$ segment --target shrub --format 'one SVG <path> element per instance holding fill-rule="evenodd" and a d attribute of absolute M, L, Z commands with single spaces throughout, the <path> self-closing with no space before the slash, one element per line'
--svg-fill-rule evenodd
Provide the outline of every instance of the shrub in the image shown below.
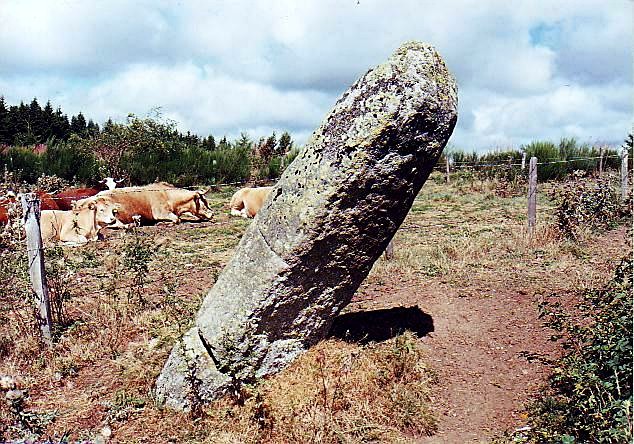
<path fill-rule="evenodd" d="M 11 148 L 4 153 L 0 155 L 0 163 L 8 170 L 13 172 L 17 181 L 25 181 L 33 184 L 41 174 L 42 170 L 41 162 L 39 156 L 31 151 L 30 149 L 21 147 L 14 147 L 16 148 Z"/>
<path fill-rule="evenodd" d="M 215 183 L 226 183 L 245 182 L 249 177 L 251 168 L 250 157 L 250 148 L 239 146 L 224 149 L 220 149 L 213 152 L 214 158 L 216 162 L 216 170 Z"/>
<path fill-rule="evenodd" d="M 94 178 L 98 176 L 99 168 L 99 164 L 94 154 L 87 150 L 76 138 L 71 142 L 58 142 L 48 145 L 47 149 L 41 156 L 42 172 L 48 175 L 57 176 L 66 180 L 74 182 L 90 183 Z"/>
<path fill-rule="evenodd" d="M 623 209 L 618 195 L 610 183 L 610 178 L 584 179 L 577 177 L 554 189 L 552 194 L 557 204 L 555 213 L 558 229 L 563 236 L 574 239 L 579 238 L 585 230 L 593 230 L 607 228 L 623 217 Z"/>
<path fill-rule="evenodd" d="M 547 319 L 547 325 L 561 333 L 554 338 L 564 337 L 564 348 L 569 352 L 556 363 L 546 395 L 535 403 L 530 410 L 530 421 L 533 427 L 524 437 L 530 442 L 597 443 L 623 443 L 632 441 L 632 315 L 632 258 L 627 256 L 617 267 L 613 280 L 602 290 L 589 292 L 585 295 L 576 317 L 566 313 L 560 304 L 544 302 L 541 306 L 542 315 Z"/>
<path fill-rule="evenodd" d="M 45 191 L 49 193 L 54 193 L 59 192 L 67 188 L 69 185 L 68 181 L 60 177 L 53 175 L 48 175 L 44 174 L 38 178 L 35 185 L 38 190 Z"/>

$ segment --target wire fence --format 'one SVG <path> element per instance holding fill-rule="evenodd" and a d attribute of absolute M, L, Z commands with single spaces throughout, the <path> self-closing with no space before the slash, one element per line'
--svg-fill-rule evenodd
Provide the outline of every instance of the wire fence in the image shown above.
<path fill-rule="evenodd" d="M 530 236 L 535 223 L 535 201 L 537 193 L 536 182 L 537 170 L 539 166 L 579 162 L 618 157 L 622 158 L 622 164 L 621 175 L 625 174 L 625 180 L 628 174 L 627 163 L 627 156 L 617 156 L 581 157 L 562 160 L 547 159 L 542 161 L 532 158 L 527 162 L 518 163 L 510 162 L 485 163 L 477 162 L 460 162 L 445 168 L 438 166 L 433 169 L 449 174 L 451 169 L 457 170 L 466 169 L 490 168 L 505 169 L 521 167 L 528 169 L 528 191 L 526 195 L 528 202 L 528 232 Z M 93 297 L 111 295 L 126 291 L 131 292 L 140 291 L 155 285 L 165 285 L 202 273 L 218 271 L 220 265 L 204 265 L 200 264 L 184 270 L 175 270 L 164 271 L 158 270 L 159 276 L 150 278 L 149 270 L 142 278 L 135 280 L 133 274 L 118 277 L 124 282 L 117 282 L 117 277 L 112 276 L 110 281 L 95 289 L 82 289 L 82 295 Z M 29 258 L 28 265 L 29 271 L 35 267 L 41 267 L 39 273 L 45 277 L 44 264 L 44 252 L 52 247 L 41 245 L 41 234 L 39 230 L 39 219 L 37 224 L 30 224 L 37 228 L 37 232 L 26 232 L 27 240 L 29 236 L 38 236 L 40 240 L 40 247 L 26 249 Z M 130 187 L 116 188 L 110 193 L 141 193 L 151 191 L 168 191 L 172 189 L 184 189 L 201 192 L 205 190 L 206 186 L 196 186 L 175 188 L 167 184 L 158 183 L 137 187 Z M 439 224 L 410 224 L 399 227 L 400 230 L 449 229 L 461 227 L 456 224 Z M 246 183 L 241 181 L 211 185 L 208 191 L 222 187 L 242 186 Z M 24 207 L 24 213 L 26 217 L 39 218 L 39 212 L 30 211 L 28 207 Z M 50 311 L 50 302 L 46 302 L 43 295 L 40 299 L 40 312 L 45 311 L 48 304 Z M 49 196 L 53 199 L 66 199 L 66 197 Z M 113 242 L 116 238 L 107 238 L 105 242 Z M 623 197 L 627 192 L 626 188 L 622 188 Z M 83 276 L 91 280 L 90 276 Z M 622 184 L 627 182 L 622 179 Z M 44 278 L 44 286 L 47 280 Z M 157 269 L 151 272 L 156 273 Z"/>
<path fill-rule="evenodd" d="M 165 182 L 157 182 L 156 185 L 162 185 L 156 188 L 148 188 L 154 184 L 139 186 L 135 186 L 115 188 L 116 193 L 137 193 L 151 191 L 163 191 L 170 188 L 177 189 L 184 189 L 192 191 L 209 191 L 223 187 L 244 186 L 250 182 L 247 180 L 242 181 L 197 185 L 199 186 L 189 186 L 175 187 Z M 526 163 L 508 162 L 475 162 L 459 161 L 457 162 L 449 162 L 449 172 L 464 169 L 498 168 L 505 170 L 511 167 L 526 167 Z M 565 159 L 548 159 L 536 162 L 539 166 L 560 164 L 577 163 L 586 161 L 622 158 L 620 155 L 606 155 L 604 156 L 580 157 Z M 69 200 L 67 196 L 57 196 L 56 193 L 50 194 L 46 192 L 46 198 L 55 201 Z M 448 168 L 442 166 L 436 165 L 433 170 L 446 173 Z M 91 189 L 89 188 L 69 188 L 69 192 Z M 7 199 L 6 195 L 5 197 L 0 197 L 0 205 Z M 104 192 L 113 190 L 101 190 Z"/>
<path fill-rule="evenodd" d="M 483 163 L 479 162 L 453 162 L 455 163 L 449 162 L 450 169 L 488 168 L 493 168 L 502 167 L 506 168 L 511 167 L 525 167 L 527 163 L 503 162 L 504 161 L 496 162 L 487 162 Z M 623 158 L 619 155 L 607 155 L 605 156 L 583 157 L 571 158 L 563 160 L 559 159 L 547 159 L 543 161 L 537 162 L 537 165 L 549 165 L 554 164 L 577 163 L 585 161 L 606 159 L 611 158 Z M 436 166 L 433 168 L 437 171 L 446 172 L 446 167 Z"/>

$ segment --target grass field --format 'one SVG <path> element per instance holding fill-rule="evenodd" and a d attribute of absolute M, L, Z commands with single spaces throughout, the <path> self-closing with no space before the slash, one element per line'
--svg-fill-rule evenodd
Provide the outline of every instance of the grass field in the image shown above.
<path fill-rule="evenodd" d="M 489 436 L 521 423 L 521 415 L 509 411 L 507 417 L 490 420 L 490 428 L 466 418 L 451 419 L 452 390 L 469 387 L 473 381 L 447 382 L 456 371 L 439 358 L 448 357 L 438 348 L 451 346 L 452 337 L 463 340 L 467 326 L 488 335 L 512 316 L 523 316 L 539 326 L 534 302 L 542 295 L 563 289 L 569 292 L 599 284 L 617 258 L 632 246 L 622 230 L 588 236 L 579 243 L 559 239 L 553 227 L 552 204 L 541 190 L 538 200 L 538 225 L 533 237 L 526 233 L 526 199 L 522 189 L 510 190 L 492 182 L 455 181 L 447 186 L 440 175 L 429 179 L 395 238 L 395 259 L 378 261 L 344 313 L 365 312 L 370 314 L 399 307 L 417 307 L 435 322 L 436 332 L 428 338 L 409 333 L 377 342 L 355 342 L 343 337 L 332 337 L 319 344 L 278 375 L 217 402 L 190 416 L 160 409 L 153 403 L 152 388 L 174 342 L 190 325 L 204 295 L 229 259 L 250 221 L 227 216 L 231 188 L 208 195 L 217 216 L 212 222 L 138 228 L 134 233 L 110 232 L 103 241 L 77 248 L 66 248 L 50 252 L 48 260 L 57 264 L 60 294 L 65 293 L 64 308 L 65 325 L 53 347 L 46 350 L 21 322 L 30 317 L 25 308 L 2 306 L 10 321 L 0 327 L 3 343 L 0 374 L 14 375 L 28 395 L 19 415 L 5 404 L 0 407 L 0 438 L 14 438 L 30 427 L 58 440 L 66 435 L 72 440 L 103 438 L 110 442 L 367 442 L 411 442 L 436 432 L 444 433 L 453 419 L 465 428 L 479 427 L 478 437 Z M 506 384 L 504 373 L 529 371 L 509 383 L 520 384 L 531 378 L 543 379 L 544 368 L 525 366 L 515 350 L 512 359 L 484 351 L 474 361 L 499 362 L 497 385 Z M 537 382 L 514 388 L 516 396 L 508 399 L 493 384 L 482 396 L 500 396 L 500 407 L 518 412 L 536 389 Z M 484 307 L 462 315 L 482 318 L 449 322 L 444 343 L 442 321 L 446 303 Z M 481 402 L 484 422 L 500 413 Z M 523 298 L 519 314 L 510 310 L 508 299 Z M 513 343 L 522 343 L 524 337 L 511 337 Z M 553 351 L 544 346 L 535 353 Z M 478 405 L 478 397 L 466 401 Z M 498 318 L 486 318 L 493 311 Z M 22 427 L 15 424 L 22 417 Z"/>

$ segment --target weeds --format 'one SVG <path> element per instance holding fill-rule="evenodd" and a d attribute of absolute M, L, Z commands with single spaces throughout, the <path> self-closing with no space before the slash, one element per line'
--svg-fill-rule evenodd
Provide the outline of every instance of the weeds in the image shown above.
<path fill-rule="evenodd" d="M 612 186 L 610 178 L 584 179 L 577 175 L 571 180 L 553 190 L 552 195 L 557 204 L 555 212 L 557 227 L 564 237 L 576 240 L 582 237 L 589 231 L 609 228 L 625 215 L 618 195 Z"/>
<path fill-rule="evenodd" d="M 0 384 L 0 396 L 6 404 L 0 408 L 0 437 L 5 443 L 4 439 L 9 437 L 32 441 L 36 440 L 41 436 L 47 425 L 53 421 L 58 413 L 54 412 L 34 412 L 26 408 L 25 403 L 28 396 L 27 391 L 18 389 L 13 378 L 4 375 Z"/>
<path fill-rule="evenodd" d="M 128 302 L 135 301 L 143 306 L 146 302 L 143 293 L 149 270 L 149 264 L 157 250 L 150 240 L 142 238 L 136 229 L 132 229 L 132 240 L 124 247 L 124 257 L 123 264 L 126 270 L 129 270 L 131 277 L 131 285 L 129 285 L 127 294 Z"/>
<path fill-rule="evenodd" d="M 573 316 L 560 305 L 546 302 L 542 306 L 542 314 L 550 327 L 559 332 L 555 339 L 563 338 L 563 344 L 568 353 L 555 364 L 547 393 L 530 408 L 530 418 L 533 428 L 525 433 L 527 442 L 608 443 L 631 442 L 633 437 L 632 418 L 632 305 L 631 301 L 632 283 L 632 258 L 628 256 L 616 269 L 615 276 L 606 289 L 588 292 L 579 308 L 578 316 Z"/>
<path fill-rule="evenodd" d="M 74 273 L 74 268 L 66 258 L 62 247 L 56 247 L 45 250 L 46 256 L 45 262 L 47 283 L 49 291 L 49 296 L 52 318 L 56 329 L 58 330 L 55 336 L 59 336 L 67 321 L 65 307 L 66 303 L 72 296 L 71 289 L 73 286 L 71 279 Z"/>
<path fill-rule="evenodd" d="M 146 405 L 147 401 L 142 397 L 133 394 L 123 389 L 116 391 L 113 400 L 109 403 L 109 407 L 105 423 L 111 423 L 117 421 L 122 421 L 127 419 L 133 413 L 141 411 Z"/>

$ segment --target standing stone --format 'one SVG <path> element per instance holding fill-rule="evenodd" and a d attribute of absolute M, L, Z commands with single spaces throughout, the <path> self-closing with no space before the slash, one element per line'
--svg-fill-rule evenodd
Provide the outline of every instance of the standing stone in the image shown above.
<path fill-rule="evenodd" d="M 195 324 L 174 347 L 157 381 L 157 400 L 168 407 L 187 410 L 218 397 L 241 384 L 279 371 L 327 334 L 335 316 L 346 306 L 407 215 L 415 197 L 431 172 L 450 136 L 457 120 L 457 88 L 454 79 L 433 46 L 411 41 L 401 46 L 387 62 L 369 71 L 342 95 L 296 159 L 286 170 L 244 235 L 234 255 L 206 297 L 197 315 Z"/>

